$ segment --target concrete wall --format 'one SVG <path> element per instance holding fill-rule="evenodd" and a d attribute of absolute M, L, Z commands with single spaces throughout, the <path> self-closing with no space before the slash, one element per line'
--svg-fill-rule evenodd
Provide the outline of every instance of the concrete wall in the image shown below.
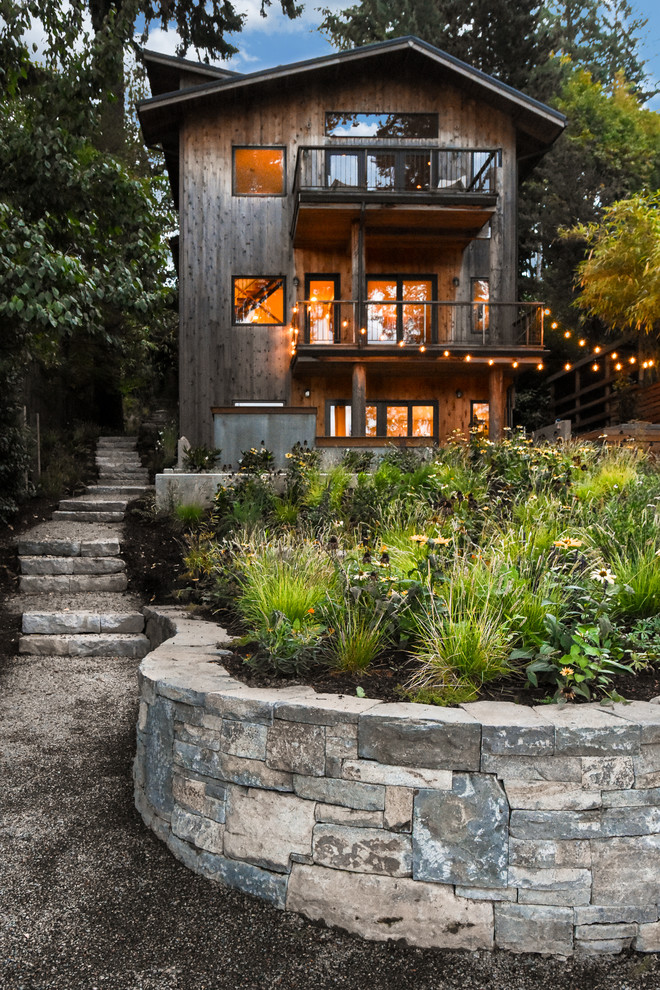
<path fill-rule="evenodd" d="M 660 705 L 644 703 L 527 708 L 504 703 L 479 702 L 449 709 L 316 694 L 311 688 L 251 689 L 231 678 L 222 667 L 223 631 L 211 623 L 178 618 L 174 610 L 147 611 L 147 632 L 157 644 L 176 625 L 179 631 L 145 659 L 140 668 L 140 709 L 135 766 L 135 802 L 145 821 L 186 866 L 212 879 L 263 898 L 276 905 L 377 940 L 404 938 L 412 945 L 464 949 L 501 949 L 558 955 L 660 950 Z"/>

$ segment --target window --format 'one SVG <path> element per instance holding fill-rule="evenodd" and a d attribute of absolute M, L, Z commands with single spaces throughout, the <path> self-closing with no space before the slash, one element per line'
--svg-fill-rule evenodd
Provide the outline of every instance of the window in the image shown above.
<path fill-rule="evenodd" d="M 282 325 L 284 321 L 284 277 L 263 277 L 251 276 L 249 277 L 234 277 L 233 282 L 233 324 L 240 324 Z"/>
<path fill-rule="evenodd" d="M 488 436 L 489 430 L 489 402 L 481 400 L 472 400 L 470 404 L 470 428 L 477 431 L 479 435 Z"/>
<path fill-rule="evenodd" d="M 472 297 L 472 328 L 473 332 L 484 333 L 489 329 L 489 279 L 473 279 L 471 295 Z"/>
<path fill-rule="evenodd" d="M 403 400 L 380 400 L 366 404 L 366 424 L 365 435 L 375 437 L 427 437 L 432 438 L 436 436 L 436 415 L 437 405 L 436 401 L 414 402 Z M 351 404 L 347 401 L 341 400 L 327 404 L 326 417 L 326 429 L 329 436 L 351 436 Z"/>
<path fill-rule="evenodd" d="M 395 139 L 399 138 L 412 139 L 436 139 L 438 135 L 438 113 L 359 112 L 336 111 L 325 113 L 325 135 L 333 137 Z"/>
<path fill-rule="evenodd" d="M 281 148 L 235 148 L 233 166 L 233 195 L 260 196 L 283 196 L 286 190 L 285 179 L 285 150 Z"/>
<path fill-rule="evenodd" d="M 401 341 L 410 344 L 431 343 L 434 338 L 434 307 L 428 304 L 436 297 L 436 277 L 410 277 L 401 276 L 368 276 L 367 281 L 367 342 L 381 344 L 395 344 Z"/>
<path fill-rule="evenodd" d="M 333 274 L 323 275 L 307 274 L 305 278 L 306 324 L 305 330 L 306 340 L 310 343 L 330 343 L 339 340 L 339 307 L 335 302 L 340 296 L 340 275 Z"/>

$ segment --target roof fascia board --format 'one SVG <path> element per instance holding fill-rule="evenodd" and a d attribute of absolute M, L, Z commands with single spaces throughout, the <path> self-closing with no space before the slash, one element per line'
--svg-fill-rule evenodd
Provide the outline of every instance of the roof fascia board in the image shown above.
<path fill-rule="evenodd" d="M 159 65 L 173 70 L 190 71 L 200 74 L 208 75 L 213 81 L 217 81 L 228 78 L 242 78 L 241 73 L 231 70 L 211 65 L 194 60 L 152 51 L 147 49 L 141 49 L 142 60 L 147 64 Z"/>

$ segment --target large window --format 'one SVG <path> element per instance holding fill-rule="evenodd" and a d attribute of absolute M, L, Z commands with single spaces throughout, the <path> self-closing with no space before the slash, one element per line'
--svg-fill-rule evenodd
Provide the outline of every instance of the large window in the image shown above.
<path fill-rule="evenodd" d="M 250 276 L 248 277 L 234 277 L 233 282 L 233 324 L 240 324 L 282 325 L 284 321 L 284 277 L 270 277 Z"/>
<path fill-rule="evenodd" d="M 282 196 L 286 193 L 285 176 L 285 149 L 276 147 L 246 148 L 234 148 L 233 173 L 233 195 L 258 196 Z"/>
<path fill-rule="evenodd" d="M 484 400 L 471 400 L 470 405 L 470 428 L 479 434 L 487 437 L 489 432 L 489 402 Z"/>
<path fill-rule="evenodd" d="M 333 111 L 325 114 L 325 135 L 333 137 L 392 139 L 434 139 L 438 137 L 438 113 L 363 112 Z"/>
<path fill-rule="evenodd" d="M 437 435 L 436 424 L 436 416 L 437 404 L 435 400 L 416 402 L 405 400 L 379 400 L 366 403 L 366 436 L 381 437 L 424 437 L 433 438 Z M 351 436 L 351 404 L 346 400 L 327 403 L 326 418 L 326 428 L 328 436 Z"/>
<path fill-rule="evenodd" d="M 434 276 L 419 277 L 398 275 L 394 276 L 368 276 L 367 281 L 367 320 L 368 342 L 378 344 L 396 344 L 400 342 L 411 344 L 431 343 L 434 338 L 434 307 L 429 304 L 435 297 L 436 280 Z"/>

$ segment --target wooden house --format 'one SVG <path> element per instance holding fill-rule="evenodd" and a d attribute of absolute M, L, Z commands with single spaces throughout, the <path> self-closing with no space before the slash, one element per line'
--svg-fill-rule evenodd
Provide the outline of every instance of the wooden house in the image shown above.
<path fill-rule="evenodd" d="M 543 361 L 543 306 L 516 300 L 516 219 L 518 183 L 565 128 L 563 115 L 416 38 L 408 37 L 246 75 L 167 56 L 144 52 L 153 95 L 138 107 L 146 143 L 163 148 L 180 219 L 178 270 L 180 282 L 180 430 L 192 442 L 224 446 L 238 416 L 257 445 L 269 422 L 275 431 L 296 413 L 320 446 L 381 445 L 391 441 L 428 445 L 475 424 L 496 438 L 508 421 L 516 369 Z"/>

